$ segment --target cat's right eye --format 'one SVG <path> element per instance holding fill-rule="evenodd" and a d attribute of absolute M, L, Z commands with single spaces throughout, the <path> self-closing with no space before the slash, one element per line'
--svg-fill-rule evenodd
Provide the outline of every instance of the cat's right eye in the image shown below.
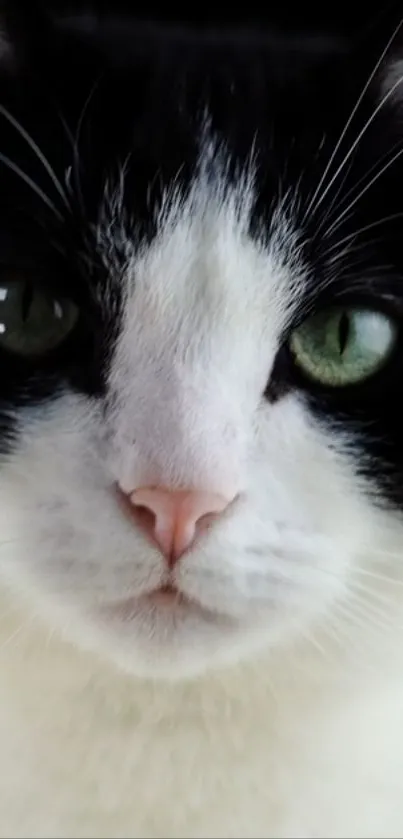
<path fill-rule="evenodd" d="M 43 355 L 59 346 L 76 325 L 78 317 L 78 309 L 70 299 L 57 298 L 47 293 L 44 289 L 23 278 L 13 276 L 11 279 L 0 277 L 0 346 L 10 352 L 26 357 Z"/>

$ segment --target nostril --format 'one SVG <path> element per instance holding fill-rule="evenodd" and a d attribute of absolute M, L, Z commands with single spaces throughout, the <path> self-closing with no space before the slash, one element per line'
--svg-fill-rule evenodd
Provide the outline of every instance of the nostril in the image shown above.
<path fill-rule="evenodd" d="M 117 488 L 117 497 L 119 504 L 126 516 L 127 516 L 142 530 L 151 535 L 155 529 L 156 517 L 154 512 L 144 505 L 134 505 L 127 494 L 118 487 Z"/>
<path fill-rule="evenodd" d="M 201 535 L 209 530 L 214 524 L 216 520 L 220 517 L 220 513 L 206 513 L 199 518 L 196 523 L 196 534 Z"/>
<path fill-rule="evenodd" d="M 149 540 L 155 547 L 162 551 L 169 563 L 171 562 L 172 546 L 172 528 L 170 522 L 146 506 L 141 504 L 134 504 L 130 502 L 132 507 L 131 512 L 131 517 L 138 528 Z"/>
<path fill-rule="evenodd" d="M 156 516 L 154 512 L 147 508 L 143 506 L 137 506 L 131 505 L 131 509 L 130 513 L 135 522 L 139 528 L 151 536 L 155 530 L 156 524 Z"/>

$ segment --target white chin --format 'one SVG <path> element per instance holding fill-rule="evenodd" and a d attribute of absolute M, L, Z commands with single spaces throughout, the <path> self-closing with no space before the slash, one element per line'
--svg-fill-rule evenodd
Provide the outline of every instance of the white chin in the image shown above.
<path fill-rule="evenodd" d="M 85 634 L 77 626 L 76 639 L 87 647 L 100 651 L 121 668 L 136 676 L 148 678 L 179 679 L 193 678 L 206 671 L 221 666 L 226 663 L 230 664 L 239 659 L 239 644 L 236 639 L 243 634 L 238 622 L 203 606 L 182 594 L 162 589 L 140 597 L 132 597 L 102 606 L 92 613 L 89 623 L 85 620 Z"/>

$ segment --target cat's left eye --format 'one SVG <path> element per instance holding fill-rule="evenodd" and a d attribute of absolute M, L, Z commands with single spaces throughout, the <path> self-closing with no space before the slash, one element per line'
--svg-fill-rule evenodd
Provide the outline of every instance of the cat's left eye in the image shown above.
<path fill-rule="evenodd" d="M 54 297 L 41 288 L 23 278 L 13 277 L 9 279 L 2 277 L 0 281 L 0 346 L 12 353 L 25 357 L 40 356 L 56 348 L 68 335 L 77 323 L 78 317 L 78 309 L 71 300 Z"/>
<path fill-rule="evenodd" d="M 308 378 L 324 386 L 333 387 L 343 387 L 357 384 L 371 377 L 385 366 L 397 344 L 399 329 L 394 319 L 379 311 L 349 307 L 334 307 L 321 312 L 309 318 L 292 333 L 289 346 L 295 363 Z"/>

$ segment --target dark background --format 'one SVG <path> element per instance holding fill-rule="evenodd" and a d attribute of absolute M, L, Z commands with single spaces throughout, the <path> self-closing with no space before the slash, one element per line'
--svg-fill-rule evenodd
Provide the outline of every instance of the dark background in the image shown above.
<path fill-rule="evenodd" d="M 199 27 L 206 26 L 256 26 L 273 25 L 285 30 L 336 31 L 347 35 L 360 36 L 369 30 L 389 23 L 393 19 L 398 23 L 403 17 L 403 2 L 394 0 L 375 0 L 375 2 L 336 0 L 325 2 L 316 0 L 300 2 L 283 0 L 247 2 L 213 4 L 194 0 L 192 4 L 187 3 L 155 2 L 141 3 L 136 0 L 0 0 L 0 7 L 26 8 L 31 16 L 34 9 L 66 13 L 85 11 L 102 13 L 109 10 L 117 13 L 126 11 L 140 20 L 156 20 L 174 23 L 188 23 Z"/>

